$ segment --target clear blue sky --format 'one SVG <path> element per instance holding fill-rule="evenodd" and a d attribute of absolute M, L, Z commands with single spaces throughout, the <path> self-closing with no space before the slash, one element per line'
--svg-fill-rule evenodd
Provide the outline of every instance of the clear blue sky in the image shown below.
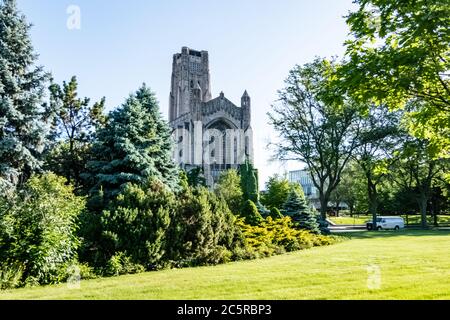
<path fill-rule="evenodd" d="M 269 176 L 290 169 L 303 168 L 301 163 L 280 164 L 268 162 L 271 152 L 265 147 L 274 133 L 269 126 L 266 114 L 270 109 L 289 71 L 294 65 L 309 62 L 316 56 L 327 57 L 343 55 L 343 44 L 348 32 L 344 17 L 354 6 L 350 0 L 225 0 L 158 0 L 70 0 L 18 0 L 19 7 L 33 25 L 32 36 L 35 49 L 40 56 L 39 62 L 52 72 L 54 79 L 60 83 L 75 74 L 79 79 L 79 94 L 97 100 L 106 95 L 108 111 L 120 105 L 128 94 L 135 90 L 144 82 L 151 87 L 159 99 L 162 113 L 167 117 L 172 57 L 183 46 L 209 51 L 213 97 L 224 91 L 227 98 L 239 105 L 242 93 L 247 89 L 252 99 L 252 109 L 255 151 L 255 164 L 260 172 L 260 188 Z M 77 5 L 81 10 L 81 30 L 69 30 L 66 25 L 69 15 L 66 11 L 69 5 Z"/>

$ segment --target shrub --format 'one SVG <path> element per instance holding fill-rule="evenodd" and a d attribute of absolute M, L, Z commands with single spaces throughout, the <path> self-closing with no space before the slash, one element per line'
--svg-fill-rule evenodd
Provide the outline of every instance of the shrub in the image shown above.
<path fill-rule="evenodd" d="M 253 226 L 257 225 L 263 221 L 263 219 L 256 206 L 254 202 L 250 200 L 247 200 L 244 204 L 242 209 L 241 211 L 241 215 L 244 219 L 246 223 Z"/>
<path fill-rule="evenodd" d="M 273 208 L 270 209 L 270 217 L 275 220 L 280 219 L 282 219 L 284 217 L 280 211 L 279 209 L 273 207 Z"/>
<path fill-rule="evenodd" d="M 13 264 L 0 264 L 0 290 L 13 289 L 21 286 L 24 269 L 23 265 L 17 263 Z"/>
<path fill-rule="evenodd" d="M 229 209 L 223 198 L 219 198 L 213 193 L 209 192 L 206 188 L 201 187 L 187 190 L 179 198 L 176 213 L 171 222 L 170 231 L 170 239 L 168 248 L 169 252 L 169 259 L 177 266 L 181 267 L 185 266 L 208 265 L 222 263 L 230 261 L 233 257 L 234 253 L 243 241 L 240 236 L 240 231 L 235 224 L 236 219 Z"/>
<path fill-rule="evenodd" d="M 107 276 L 116 276 L 126 274 L 132 274 L 144 272 L 145 270 L 144 266 L 132 262 L 132 259 L 123 252 L 118 252 L 109 259 L 104 270 L 104 274 Z"/>
<path fill-rule="evenodd" d="M 106 266 L 107 274 L 116 273 L 115 269 L 116 262 L 124 263 L 123 254 L 133 263 L 143 265 L 147 271 L 160 268 L 163 264 L 163 257 L 166 251 L 166 236 L 170 221 L 170 217 L 173 215 L 175 196 L 163 183 L 157 180 L 150 180 L 146 185 L 140 186 L 133 184 L 127 184 L 124 189 L 115 200 L 111 201 L 108 209 L 103 211 L 99 216 L 92 213 L 83 217 L 83 226 L 85 237 L 82 258 L 101 270 Z"/>
<path fill-rule="evenodd" d="M 329 245 L 338 241 L 338 237 L 333 237 L 314 234 L 307 230 L 300 229 L 296 229 L 291 218 L 287 217 L 275 220 L 268 216 L 259 226 L 252 226 L 245 223 L 243 219 L 238 220 L 238 226 L 242 229 L 245 240 L 245 246 L 246 252 L 240 254 L 244 258 L 260 258 L 282 253 L 305 249 L 315 246 Z"/>
<path fill-rule="evenodd" d="M 233 214 L 238 215 L 240 212 L 243 200 L 243 194 L 240 183 L 240 178 L 236 169 L 230 169 L 221 173 L 220 177 L 215 189 L 215 192 L 218 196 L 223 198 L 226 202 L 229 208 Z"/>
<path fill-rule="evenodd" d="M 77 224 L 77 219 L 84 208 L 85 202 L 83 198 L 75 196 L 71 186 L 66 185 L 66 180 L 51 173 L 30 178 L 23 189 L 7 200 L 3 200 L 3 208 L 7 202 L 8 210 L 0 210 L 0 261 L 7 265 L 15 265 L 19 264 L 23 266 L 22 282 L 29 285 L 40 284 L 48 284 L 60 282 L 64 276 L 66 267 L 76 260 L 79 240 L 76 236 Z"/>

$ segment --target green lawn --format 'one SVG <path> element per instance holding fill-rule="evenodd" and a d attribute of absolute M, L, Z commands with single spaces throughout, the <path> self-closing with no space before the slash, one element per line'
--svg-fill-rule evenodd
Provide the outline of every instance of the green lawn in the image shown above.
<path fill-rule="evenodd" d="M 348 216 L 332 217 L 329 218 L 332 222 L 338 225 L 364 225 L 366 221 L 373 219 L 368 215 L 359 215 L 352 217 Z M 410 224 L 421 224 L 421 219 L 420 215 L 412 215 L 408 216 L 408 221 L 405 215 L 401 215 L 405 220 L 405 225 L 407 221 L 409 225 Z M 450 225 L 450 215 L 438 215 L 438 223 L 444 225 Z M 433 217 L 428 216 L 427 221 L 431 226 L 434 222 Z"/>
<path fill-rule="evenodd" d="M 331 246 L 316 248 L 266 259 L 231 263 L 212 267 L 172 270 L 86 281 L 82 281 L 80 289 L 70 289 L 65 285 L 16 290 L 0 293 L 0 299 L 412 299 L 450 299 L 450 231 L 383 231 L 378 233 L 364 232 L 351 234 L 351 239 Z M 368 289 L 368 266 L 374 266 L 380 270 L 381 288 L 372 290 Z"/>

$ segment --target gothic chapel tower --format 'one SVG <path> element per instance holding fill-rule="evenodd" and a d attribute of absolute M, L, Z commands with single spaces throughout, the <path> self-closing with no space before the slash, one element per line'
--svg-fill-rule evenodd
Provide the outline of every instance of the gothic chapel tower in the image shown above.
<path fill-rule="evenodd" d="M 208 52 L 204 51 L 196 51 L 183 47 L 181 53 L 178 53 L 173 56 L 171 87 L 169 106 L 169 121 L 173 121 L 180 116 L 191 111 L 193 89 L 199 86 L 202 92 L 202 103 L 211 100 L 211 91 L 209 65 Z"/>
<path fill-rule="evenodd" d="M 208 186 L 213 187 L 222 171 L 233 168 L 237 169 L 247 158 L 253 163 L 253 135 L 251 125 L 251 100 L 246 90 L 241 99 L 241 106 L 239 107 L 226 98 L 223 92 L 216 98 L 212 99 L 210 79 L 209 58 L 207 51 L 198 51 L 183 47 L 180 53 L 176 53 L 173 57 L 171 88 L 169 103 L 169 121 L 172 128 L 175 145 L 173 156 L 176 162 L 184 169 L 188 171 L 194 168 L 202 167 Z"/>

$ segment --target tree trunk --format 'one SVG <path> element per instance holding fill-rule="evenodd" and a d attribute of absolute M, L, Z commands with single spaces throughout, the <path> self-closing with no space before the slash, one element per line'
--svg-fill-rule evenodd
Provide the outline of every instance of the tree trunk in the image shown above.
<path fill-rule="evenodd" d="M 320 211 L 321 217 L 324 221 L 326 219 L 327 215 L 327 209 L 328 199 L 326 199 L 325 195 L 321 194 L 320 197 Z"/>
<path fill-rule="evenodd" d="M 433 225 L 436 227 L 438 227 L 438 210 L 436 210 L 435 205 L 435 203 L 433 202 L 431 203 L 430 204 L 430 211 L 431 215 L 433 218 Z"/>
<path fill-rule="evenodd" d="M 368 193 L 369 207 L 369 211 L 372 216 L 372 222 L 373 230 L 377 232 L 377 213 L 378 205 L 377 192 L 376 183 L 375 185 L 369 177 L 368 179 Z"/>
<path fill-rule="evenodd" d="M 421 225 L 422 229 L 427 229 L 426 211 L 427 209 L 427 198 L 425 195 L 421 195 L 419 201 L 419 205 L 421 216 Z"/>
<path fill-rule="evenodd" d="M 377 212 L 378 204 L 376 200 L 374 201 L 370 201 L 369 209 L 370 213 L 372 216 L 373 230 L 376 231 L 377 231 Z"/>

